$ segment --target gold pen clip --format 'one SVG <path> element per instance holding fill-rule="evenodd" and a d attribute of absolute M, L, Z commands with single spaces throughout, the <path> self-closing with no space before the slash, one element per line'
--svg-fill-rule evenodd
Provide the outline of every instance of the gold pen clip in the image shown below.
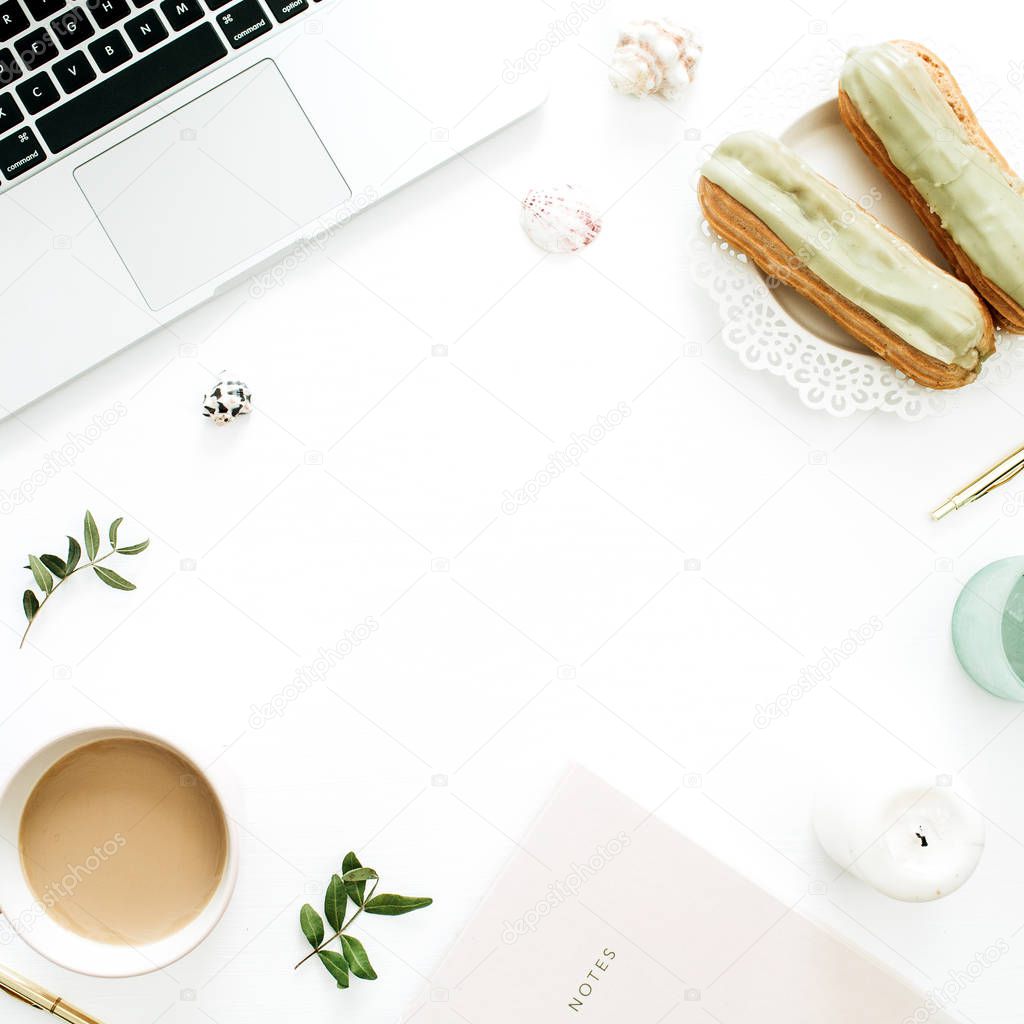
<path fill-rule="evenodd" d="M 11 971 L 0 969 L 0 990 L 13 997 L 35 1008 L 50 1012 L 59 1000 L 54 996 L 30 982 L 23 977 Z"/>
<path fill-rule="evenodd" d="M 38 1005 L 38 1004 L 22 995 L 18 992 L 6 987 L 1 981 L 0 983 L 0 991 L 36 1009 L 44 1009 Z"/>

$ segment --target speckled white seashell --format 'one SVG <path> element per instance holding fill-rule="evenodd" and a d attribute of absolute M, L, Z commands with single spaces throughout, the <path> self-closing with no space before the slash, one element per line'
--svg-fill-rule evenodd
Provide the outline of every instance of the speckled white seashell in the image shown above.
<path fill-rule="evenodd" d="M 522 202 L 521 224 L 528 237 L 540 248 L 551 253 L 567 253 L 574 252 L 588 245 L 596 238 L 602 227 L 600 219 L 590 204 L 573 185 L 561 185 L 556 187 L 531 189 Z"/>
<path fill-rule="evenodd" d="M 692 82 L 696 65 L 702 53 L 703 47 L 691 31 L 677 26 L 665 19 L 632 21 L 621 31 L 611 68 L 610 79 L 613 86 L 622 93 L 635 96 L 659 95 L 667 99 L 674 99 Z"/>
<path fill-rule="evenodd" d="M 233 422 L 237 417 L 249 414 L 253 407 L 251 389 L 243 382 L 229 378 L 225 373 L 203 397 L 203 415 L 219 425 L 223 425 Z"/>

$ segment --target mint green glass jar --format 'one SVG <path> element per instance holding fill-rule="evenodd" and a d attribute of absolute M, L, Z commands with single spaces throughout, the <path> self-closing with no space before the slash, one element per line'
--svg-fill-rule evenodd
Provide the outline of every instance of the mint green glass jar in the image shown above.
<path fill-rule="evenodd" d="M 962 590 L 955 604 L 952 620 L 952 636 L 954 648 L 963 667 L 975 682 L 996 696 L 1024 702 L 1024 557 L 1018 556 L 993 562 L 974 575 Z"/>

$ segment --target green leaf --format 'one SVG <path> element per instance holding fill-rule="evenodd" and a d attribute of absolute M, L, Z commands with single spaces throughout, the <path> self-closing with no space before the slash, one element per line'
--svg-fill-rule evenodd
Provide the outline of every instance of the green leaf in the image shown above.
<path fill-rule="evenodd" d="M 340 931 L 344 923 L 347 900 L 346 890 L 343 881 L 338 875 L 334 873 L 329 884 L 325 899 L 325 913 L 328 923 L 335 932 Z"/>
<path fill-rule="evenodd" d="M 150 541 L 147 539 L 143 541 L 129 546 L 116 548 L 117 552 L 124 555 L 134 555 L 144 551 L 148 548 Z"/>
<path fill-rule="evenodd" d="M 300 925 L 305 936 L 314 950 L 323 943 L 325 933 L 323 920 L 310 904 L 304 904 L 300 911 Z"/>
<path fill-rule="evenodd" d="M 34 618 L 39 609 L 39 602 L 35 594 L 31 589 L 26 589 L 23 595 L 23 606 L 26 617 L 30 622 Z"/>
<path fill-rule="evenodd" d="M 342 955 L 333 951 L 323 951 L 317 954 L 327 970 L 337 982 L 338 988 L 345 989 L 349 988 L 349 969 L 347 963 Z"/>
<path fill-rule="evenodd" d="M 51 574 L 40 560 L 36 556 L 29 554 L 29 565 L 36 583 L 45 593 L 49 594 L 52 590 L 54 585 L 53 578 Z"/>
<path fill-rule="evenodd" d="M 368 880 L 374 880 L 379 877 L 377 872 L 373 869 L 359 867 L 345 872 L 342 877 L 343 881 L 348 882 L 364 882 Z"/>
<path fill-rule="evenodd" d="M 131 591 L 136 589 L 135 585 L 112 570 L 103 566 L 93 566 L 94 571 L 99 578 L 105 583 L 112 588 L 124 591 Z"/>
<path fill-rule="evenodd" d="M 350 898 L 357 906 L 361 906 L 364 900 L 365 888 L 365 882 L 353 882 L 351 883 L 346 883 L 346 889 Z M 349 852 L 344 858 L 342 868 L 344 874 L 362 867 L 361 863 L 354 852 Z"/>
<path fill-rule="evenodd" d="M 353 974 L 358 978 L 370 981 L 374 980 L 378 977 L 369 960 L 364 947 L 358 939 L 347 935 L 342 935 L 341 940 L 345 958 Z"/>
<path fill-rule="evenodd" d="M 108 537 L 112 548 L 116 548 L 117 544 L 117 535 L 119 526 L 123 521 L 123 517 L 119 517 L 112 522 L 109 528 Z"/>
<path fill-rule="evenodd" d="M 40 557 L 40 561 L 58 578 L 63 579 L 67 574 L 67 566 L 63 559 L 51 554 L 44 554 Z"/>
<path fill-rule="evenodd" d="M 67 573 L 69 574 L 77 567 L 82 553 L 81 548 L 78 542 L 75 538 L 68 536 L 69 541 L 67 562 Z"/>
<path fill-rule="evenodd" d="M 86 552 L 90 560 L 95 559 L 99 549 L 99 534 L 97 525 L 91 511 L 86 511 L 84 521 L 84 537 Z"/>
<path fill-rule="evenodd" d="M 420 897 L 408 897 L 392 894 L 382 894 L 374 897 L 366 903 L 365 913 L 386 916 L 400 916 L 431 905 L 434 901 L 430 898 Z"/>

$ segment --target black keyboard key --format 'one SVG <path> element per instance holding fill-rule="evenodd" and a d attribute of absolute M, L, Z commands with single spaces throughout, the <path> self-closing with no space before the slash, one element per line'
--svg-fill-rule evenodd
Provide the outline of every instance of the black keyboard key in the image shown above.
<path fill-rule="evenodd" d="M 8 41 L 16 35 L 28 29 L 29 23 L 27 16 L 17 0 L 6 0 L 0 3 L 0 41 Z"/>
<path fill-rule="evenodd" d="M 216 11 L 223 7 L 232 0 L 206 0 L 206 5 L 210 11 Z"/>
<path fill-rule="evenodd" d="M 166 39 L 169 33 L 156 10 L 150 10 L 134 18 L 125 24 L 125 30 L 133 44 L 140 53 L 149 49 Z"/>
<path fill-rule="evenodd" d="M 24 116 L 17 104 L 12 93 L 0 93 L 0 135 L 24 121 Z"/>
<path fill-rule="evenodd" d="M 48 63 L 56 58 L 59 54 L 57 47 L 49 33 L 43 28 L 39 28 L 20 40 L 14 45 L 23 66 L 29 72 Z"/>
<path fill-rule="evenodd" d="M 270 30 L 272 25 L 257 0 L 243 0 L 217 16 L 217 20 L 233 49 L 239 49 L 245 45 L 252 42 Z"/>
<path fill-rule="evenodd" d="M 173 30 L 179 31 L 204 17 L 204 11 L 198 0 L 162 0 L 161 9 L 165 17 Z"/>
<path fill-rule="evenodd" d="M 8 48 L 2 48 L 0 51 L 0 88 L 7 86 L 21 77 L 23 73 L 21 68 L 12 51 Z"/>
<path fill-rule="evenodd" d="M 308 9 L 309 5 L 308 0 L 267 0 L 267 4 L 275 18 L 280 23 L 284 22 Z"/>
<path fill-rule="evenodd" d="M 131 9 L 127 0 L 87 0 L 86 6 L 96 24 L 101 30 L 106 29 L 129 16 Z"/>
<path fill-rule="evenodd" d="M 65 50 L 70 50 L 95 35 L 95 30 L 87 18 L 84 11 L 81 7 L 75 7 L 51 21 L 51 32 Z"/>
<path fill-rule="evenodd" d="M 77 95 L 37 121 L 37 128 L 52 152 L 59 153 L 126 114 L 159 96 L 227 55 L 227 50 L 211 24 L 207 23 L 193 29 L 90 89 Z"/>
<path fill-rule="evenodd" d="M 89 44 L 89 51 L 101 72 L 108 72 L 128 61 L 132 55 L 131 49 L 119 31 L 115 30 Z"/>
<path fill-rule="evenodd" d="M 10 180 L 18 177 L 44 161 L 47 157 L 31 128 L 25 127 L 0 141 L 0 178 Z"/>
<path fill-rule="evenodd" d="M 60 60 L 54 64 L 52 70 L 60 85 L 66 93 L 70 95 L 96 80 L 97 75 L 83 51 L 78 51 Z"/>
<path fill-rule="evenodd" d="M 20 83 L 16 88 L 18 94 L 28 113 L 34 115 L 54 104 L 60 99 L 59 92 L 48 74 L 44 71 L 36 74 Z"/>
<path fill-rule="evenodd" d="M 134 5 L 136 9 L 141 9 L 149 5 L 154 0 L 134 0 Z"/>
<path fill-rule="evenodd" d="M 64 8 L 67 4 L 67 0 L 24 0 L 32 17 L 37 21 L 42 21 L 54 15 Z"/>

